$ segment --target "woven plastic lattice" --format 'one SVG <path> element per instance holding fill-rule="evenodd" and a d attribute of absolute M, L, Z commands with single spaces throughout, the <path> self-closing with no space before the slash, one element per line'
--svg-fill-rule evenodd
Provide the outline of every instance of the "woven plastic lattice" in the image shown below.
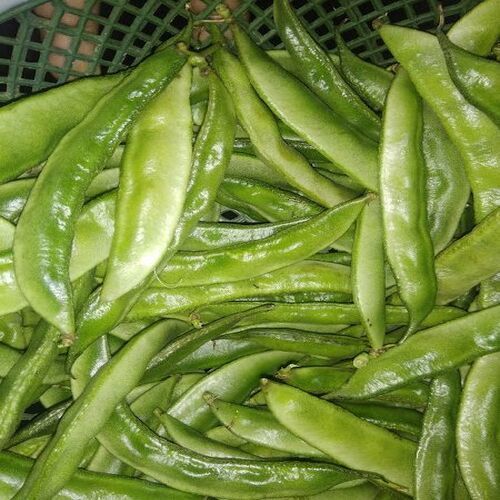
<path fill-rule="evenodd" d="M 88 74 L 114 72 L 137 63 L 147 56 L 155 46 L 179 31 L 186 24 L 185 0 L 86 0 L 83 9 L 70 7 L 62 0 L 52 0 L 54 11 L 49 20 L 34 14 L 32 9 L 48 0 L 32 0 L 19 7 L 0 15 L 0 101 L 8 101 L 22 94 L 28 94 L 66 81 L 70 78 Z M 328 50 L 334 50 L 333 31 L 337 27 L 353 50 L 361 56 L 381 65 L 393 62 L 391 56 L 371 26 L 372 21 L 385 13 L 391 22 L 432 30 L 436 24 L 437 0 L 296 0 L 292 3 L 312 34 Z M 272 0 L 241 0 L 235 15 L 259 44 L 266 49 L 281 48 L 282 44 L 275 30 L 272 13 Z M 476 4 L 479 0 L 460 0 L 449 2 L 438 2 L 444 5 L 445 23 L 450 24 Z M 204 0 L 208 7 L 199 17 L 207 17 L 221 0 Z M 57 48 L 58 39 L 65 35 L 70 39 L 69 48 Z M 84 45 L 96 46 L 92 54 L 85 53 Z M 54 57 L 58 55 L 62 63 L 54 64 Z M 73 21 L 71 26 L 65 21 L 69 18 Z"/>

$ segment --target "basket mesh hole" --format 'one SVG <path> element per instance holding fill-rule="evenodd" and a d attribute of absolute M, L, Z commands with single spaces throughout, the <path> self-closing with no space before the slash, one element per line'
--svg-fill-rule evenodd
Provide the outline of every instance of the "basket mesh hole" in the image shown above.
<path fill-rule="evenodd" d="M 0 83 L 0 92 L 7 92 L 7 85 L 4 83 Z"/>
<path fill-rule="evenodd" d="M 167 6 L 165 5 L 161 5 L 157 7 L 153 14 L 153 16 L 160 18 L 158 19 L 163 19 L 167 16 L 168 12 L 169 11 Z"/>
<path fill-rule="evenodd" d="M 9 59 L 11 58 L 12 54 L 13 47 L 9 45 L 5 44 L 0 44 L 0 55 L 2 58 Z M 0 29 L 1 31 L 1 27 L 0 25 Z"/>
<path fill-rule="evenodd" d="M 107 48 L 103 51 L 102 58 L 105 62 L 106 61 L 112 62 L 113 61 L 116 54 L 116 50 L 109 48 Z"/>
<path fill-rule="evenodd" d="M 111 33 L 110 36 L 111 39 L 119 41 L 122 41 L 126 35 L 125 33 L 119 30 L 114 29 Z"/>
<path fill-rule="evenodd" d="M 423 1 L 416 1 L 412 6 L 416 14 L 426 14 L 429 12 L 429 8 L 427 2 Z"/>
<path fill-rule="evenodd" d="M 142 8 L 146 4 L 148 0 L 128 0 L 130 5 L 134 6 L 138 8 Z"/>
<path fill-rule="evenodd" d="M 256 6 L 263 10 L 265 10 L 271 7 L 272 7 L 272 0 L 256 0 L 254 3 Z"/>
<path fill-rule="evenodd" d="M 26 56 L 25 60 L 28 62 L 38 62 L 40 58 L 40 52 L 37 50 L 32 49 L 28 49 L 26 52 Z"/>
<path fill-rule="evenodd" d="M 231 210 L 226 210 L 221 213 L 222 217 L 223 217 L 228 220 L 234 220 L 238 218 L 239 216 L 240 215 L 236 212 Z"/>
<path fill-rule="evenodd" d="M 137 38 L 133 40 L 133 45 L 139 48 L 143 48 L 145 46 L 146 42 L 143 40 L 139 38 Z"/>
<path fill-rule="evenodd" d="M 187 23 L 186 19 L 182 16 L 181 15 L 177 15 L 170 22 L 172 26 L 178 30 L 179 30 L 183 29 L 186 25 Z"/>
<path fill-rule="evenodd" d="M 20 85 L 19 88 L 21 94 L 30 94 L 32 91 L 32 87 L 27 85 Z"/>
<path fill-rule="evenodd" d="M 265 35 L 270 31 L 268 27 L 265 25 L 261 25 L 260 27 L 259 25 L 258 31 L 261 35 Z"/>
<path fill-rule="evenodd" d="M 322 45 L 327 51 L 331 51 L 335 49 L 336 47 L 335 43 L 333 39 L 329 39 L 324 41 L 323 41 Z"/>
<path fill-rule="evenodd" d="M 135 61 L 135 57 L 129 54 L 126 54 L 122 61 L 125 66 L 130 66 L 134 65 Z"/>
<path fill-rule="evenodd" d="M 314 29 L 317 35 L 321 37 L 326 35 L 329 31 L 327 27 L 324 25 L 320 25 Z"/>
<path fill-rule="evenodd" d="M 373 13 L 373 8 L 370 2 L 366 3 L 363 3 L 357 6 L 361 14 L 364 15 L 368 15 Z"/>
<path fill-rule="evenodd" d="M 9 71 L 9 66 L 6 64 L 0 64 L 0 76 L 7 76 Z"/>
<path fill-rule="evenodd" d="M 150 22 L 147 22 L 141 30 L 141 32 L 147 35 L 151 35 L 156 31 L 157 27 L 156 25 Z"/>
<path fill-rule="evenodd" d="M 35 74 L 35 70 L 26 67 L 22 69 L 21 75 L 23 79 L 25 79 L 29 80 L 34 78 Z"/>
<path fill-rule="evenodd" d="M 268 39 L 269 42 L 275 46 L 278 46 L 281 42 L 281 41 L 280 37 L 276 34 L 274 35 Z"/>
<path fill-rule="evenodd" d="M 133 14 L 127 11 L 123 11 L 120 16 L 118 22 L 119 24 L 123 26 L 130 27 L 133 23 L 135 18 Z"/>
<path fill-rule="evenodd" d="M 318 15 L 315 11 L 311 9 L 303 14 L 302 16 L 308 23 L 312 23 L 318 19 Z"/>

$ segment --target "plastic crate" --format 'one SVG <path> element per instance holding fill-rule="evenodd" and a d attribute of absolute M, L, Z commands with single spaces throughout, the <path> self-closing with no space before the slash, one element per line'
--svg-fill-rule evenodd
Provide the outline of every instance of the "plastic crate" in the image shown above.
<path fill-rule="evenodd" d="M 63 0 L 53 0 L 54 14 L 50 20 L 35 16 L 32 9 L 47 0 L 31 0 L 0 15 L 0 101 L 4 102 L 66 81 L 70 78 L 84 75 L 71 66 L 77 59 L 89 62 L 85 74 L 114 72 L 138 63 L 158 44 L 179 31 L 186 23 L 185 0 L 87 0 L 83 9 L 70 8 Z M 292 4 L 314 37 L 328 50 L 334 50 L 333 31 L 338 29 L 354 52 L 375 63 L 385 65 L 393 62 L 391 56 L 372 27 L 372 20 L 386 14 L 390 21 L 427 30 L 433 30 L 437 23 L 437 4 L 441 3 L 444 7 L 445 25 L 453 22 L 479 2 L 475 0 L 461 0 L 452 2 L 438 2 L 434 0 L 401 0 L 397 1 L 379 0 L 295 0 Z M 265 49 L 283 48 L 276 31 L 272 13 L 272 0 L 242 0 L 234 14 L 254 39 Z M 56 49 L 52 44 L 55 33 L 61 33 L 71 37 L 70 50 Z M 95 44 L 95 51 L 90 57 L 78 54 L 80 42 L 85 40 Z M 49 65 L 50 53 L 66 56 L 63 68 Z M 60 22 L 65 13 L 77 16 L 76 26 L 70 28 Z M 204 0 L 208 7 L 199 18 L 209 16 L 220 0 Z M 96 34 L 85 33 L 87 21 L 94 21 L 98 27 Z"/>

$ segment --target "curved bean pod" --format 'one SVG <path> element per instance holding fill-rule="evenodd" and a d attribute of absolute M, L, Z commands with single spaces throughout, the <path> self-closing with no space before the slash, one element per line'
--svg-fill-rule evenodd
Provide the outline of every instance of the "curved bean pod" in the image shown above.
<path fill-rule="evenodd" d="M 365 61 L 357 56 L 351 51 L 343 40 L 340 34 L 336 32 L 336 42 L 340 59 L 340 67 L 343 75 L 347 81 L 352 87 L 370 107 L 376 111 L 382 111 L 389 88 L 394 77 L 393 73 L 385 69 Z"/>
<path fill-rule="evenodd" d="M 75 471 L 85 451 L 85 446 L 91 438 L 95 437 L 108 420 L 114 409 L 132 388 L 136 386 L 150 359 L 172 336 L 172 320 L 166 320 L 153 325 L 127 343 L 107 364 L 100 369 L 73 404 L 65 413 L 59 424 L 55 435 L 47 445 L 31 470 L 23 486 L 16 496 L 20 499 L 50 499 L 62 488 Z"/>
<path fill-rule="evenodd" d="M 500 129 L 482 112 L 466 101 L 452 81 L 446 65 L 446 61 L 436 37 L 424 32 L 398 26 L 385 25 L 379 28 L 380 35 L 393 54 L 406 70 L 418 91 L 440 119 L 446 131 L 462 156 L 474 197 L 475 216 L 477 223 L 500 204 L 500 133 Z"/>
<path fill-rule="evenodd" d="M 277 421 L 268 410 L 253 408 L 223 401 L 216 394 L 205 393 L 204 398 L 219 421 L 230 431 L 246 441 L 295 455 L 329 460 L 326 455 L 293 434 Z"/>
<path fill-rule="evenodd" d="M 227 283 L 247 279 L 273 271 L 303 260 L 329 246 L 346 232 L 358 216 L 367 200 L 363 197 L 337 206 L 305 221 L 288 228 L 283 229 L 275 235 L 254 242 L 242 243 L 231 247 L 208 251 L 183 253 L 174 256 L 162 270 L 160 278 L 162 282 L 179 286 L 208 285 L 218 283 Z M 190 269 L 193 272 L 186 276 L 186 269 Z M 281 258 L 275 258 L 278 252 Z"/>
<path fill-rule="evenodd" d="M 500 354 L 497 353 L 482 357 L 475 362 L 468 374 L 463 391 L 458 414 L 456 443 L 458 460 L 463 479 L 471 496 L 475 500 L 486 498 L 496 498 L 500 493 L 500 454 L 498 414 L 500 406 L 500 393 L 498 383 L 500 372 Z"/>
<path fill-rule="evenodd" d="M 378 192 L 378 169 L 376 144 L 365 136 L 358 134 L 328 108 L 299 81 L 270 59 L 236 24 L 232 23 L 231 27 L 239 54 L 252 83 L 261 97 L 277 116 L 298 134 L 317 149 L 340 169 L 359 183 L 373 191 Z M 297 187 L 310 196 L 310 194 L 297 185 Z"/>
<path fill-rule="evenodd" d="M 2 107 L 0 113 L 0 183 L 15 178 L 24 172 L 46 160 L 65 134 L 80 122 L 96 105 L 101 98 L 113 90 L 124 78 L 127 73 L 122 73 L 103 77 L 83 78 L 65 85 L 39 93 L 28 98 L 24 98 Z M 50 114 L 50 120 L 45 119 Z M 18 131 L 12 135 L 12 130 Z"/>
<path fill-rule="evenodd" d="M 454 242 L 437 256 L 435 266 L 438 283 L 437 304 L 443 304 L 448 303 L 482 281 L 500 271 L 500 264 L 498 260 L 498 254 L 500 250 L 500 242 L 498 236 L 500 229 L 500 209 L 499 207 L 480 222 L 472 231 Z M 468 265 L 464 266 L 465 261 Z"/>
<path fill-rule="evenodd" d="M 196 500 L 202 497 L 172 489 L 159 484 L 132 478 L 117 477 L 78 470 L 71 478 L 63 489 L 52 498 L 56 500 L 86 500 L 91 494 L 102 500 L 113 500 L 118 497 L 124 500 L 149 500 L 153 498 L 168 500 Z M 10 498 L 18 491 L 33 465 L 34 461 L 9 452 L 0 452 L 0 497 L 5 498 Z"/>
<path fill-rule="evenodd" d="M 323 262 L 305 261 L 247 280 L 238 281 L 226 284 L 216 284 L 203 287 L 167 288 L 151 288 L 145 291 L 127 315 L 127 321 L 133 321 L 150 317 L 156 317 L 182 311 L 190 311 L 204 305 L 244 298 L 273 296 L 277 294 L 300 292 L 333 292 L 350 293 L 350 267 Z"/>
<path fill-rule="evenodd" d="M 416 457 L 415 476 L 415 499 L 424 500 L 431 498 L 453 498 L 455 483 L 455 438 L 456 416 L 460 397 L 461 387 L 460 376 L 457 370 L 437 376 L 431 383 L 429 399 L 425 412 L 423 426 Z"/>
<path fill-rule="evenodd" d="M 115 228 L 105 276 L 101 292 L 101 300 L 106 301 L 114 300 L 138 285 L 157 267 L 173 238 L 175 230 L 182 215 L 191 166 L 192 146 L 192 126 L 189 96 L 191 85 L 191 65 L 185 65 L 174 80 L 142 111 L 129 133 L 120 171 L 120 182 L 117 195 Z"/>
<path fill-rule="evenodd" d="M 500 350 L 500 305 L 491 307 L 419 332 L 402 344 L 390 349 L 358 370 L 348 382 L 338 390 L 335 397 L 350 399 L 363 399 L 385 393 L 414 381 L 439 374 L 451 369 L 460 367 L 479 357 Z"/>
<path fill-rule="evenodd" d="M 376 114 L 369 109 L 344 79 L 342 75 L 330 58 L 313 39 L 295 14 L 289 0 L 275 0 L 273 4 L 274 18 L 278 32 L 294 64 L 297 76 L 320 98 L 336 113 L 361 133 L 376 141 L 378 140 L 380 129 L 380 121 Z"/>
<path fill-rule="evenodd" d="M 155 415 L 166 430 L 171 439 L 182 447 L 208 457 L 229 458 L 234 458 L 255 460 L 255 456 L 252 455 L 236 448 L 209 438 L 198 431 L 171 416 L 171 415 L 156 410 Z"/>
<path fill-rule="evenodd" d="M 498 125 L 500 125 L 500 101 L 497 90 L 500 83 L 500 66 L 497 61 L 482 58 L 463 49 L 454 44 L 443 34 L 439 33 L 438 38 L 444 53 L 450 75 L 453 81 L 462 94 L 466 97 L 468 101 L 484 112 Z"/>
<path fill-rule="evenodd" d="M 336 186 L 316 172 L 309 164 L 302 155 L 286 144 L 283 140 L 271 111 L 263 104 L 252 87 L 242 65 L 235 56 L 221 48 L 213 56 L 214 67 L 224 83 L 233 100 L 238 118 L 240 122 L 246 130 L 259 157 L 280 172 L 288 183 L 301 191 L 313 200 L 325 206 L 331 207 L 353 197 L 350 191 Z"/>
<path fill-rule="evenodd" d="M 413 332 L 434 306 L 436 293 L 436 279 L 434 269 L 434 255 L 426 217 L 424 164 L 421 151 L 422 129 L 422 102 L 405 71 L 400 69 L 390 88 L 385 106 L 380 156 L 381 167 L 380 178 L 380 188 L 385 249 L 390 264 L 397 282 L 399 293 L 410 314 L 409 334 Z"/>
<path fill-rule="evenodd" d="M 278 421 L 296 435 L 325 453 L 335 460 L 352 468 L 379 474 L 405 491 L 411 492 L 413 488 L 413 475 L 416 445 L 411 441 L 400 438 L 387 430 L 363 420 L 336 405 L 289 386 L 265 380 L 262 385 L 269 408 Z M 329 423 L 328 427 L 317 425 L 318 419 Z M 384 450 L 383 457 L 379 453 L 380 448 Z"/>
<path fill-rule="evenodd" d="M 148 58 L 95 106 L 93 110 L 75 127 L 65 135 L 51 155 L 30 194 L 17 226 L 14 250 L 16 277 L 21 289 L 33 308 L 47 321 L 69 336 L 75 332 L 73 302 L 69 274 L 69 263 L 75 222 L 83 204 L 85 192 L 93 178 L 99 173 L 132 122 L 145 105 L 161 91 L 173 78 L 186 61 L 186 56 L 171 47 L 166 47 Z"/>

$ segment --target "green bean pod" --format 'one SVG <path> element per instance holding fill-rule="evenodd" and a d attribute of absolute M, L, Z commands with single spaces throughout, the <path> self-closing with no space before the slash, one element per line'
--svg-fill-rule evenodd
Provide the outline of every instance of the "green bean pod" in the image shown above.
<path fill-rule="evenodd" d="M 378 112 L 382 111 L 384 106 L 385 100 L 394 76 L 392 72 L 368 62 L 360 58 L 353 53 L 342 39 L 341 35 L 337 31 L 336 36 L 336 42 L 340 59 L 340 67 L 343 75 L 346 80 L 351 86 L 372 109 Z"/>
<path fill-rule="evenodd" d="M 247 280 L 238 281 L 225 284 L 217 284 L 200 287 L 158 288 L 148 288 L 127 315 L 127 321 L 134 321 L 150 317 L 156 317 L 182 311 L 190 311 L 204 305 L 244 298 L 273 296 L 280 293 L 309 292 L 317 292 L 350 293 L 350 267 L 323 262 L 305 261 Z"/>
<path fill-rule="evenodd" d="M 225 169 L 230 159 L 232 143 L 234 138 L 234 127 L 235 117 L 231 102 L 224 87 L 216 75 L 211 73 L 208 77 L 209 81 L 209 104 L 204 123 L 198 134 L 193 151 L 193 161 L 183 215 L 176 229 L 173 240 L 160 268 L 164 266 L 214 202 L 217 191 L 223 177 Z M 78 319 L 78 333 L 77 340 L 71 347 L 68 358 L 68 363 L 72 362 L 78 353 L 82 351 L 98 337 L 105 334 L 120 323 L 143 291 L 156 274 L 154 272 L 145 282 L 114 302 L 101 302 L 99 289 L 90 298 Z"/>
<path fill-rule="evenodd" d="M 363 419 L 374 424 L 392 431 L 399 433 L 405 437 L 418 438 L 420 434 L 422 425 L 422 417 L 421 413 L 413 409 L 402 407 L 391 406 L 378 402 L 351 402 L 337 401 L 336 404 Z"/>
<path fill-rule="evenodd" d="M 40 500 L 52 498 L 64 485 L 75 471 L 85 451 L 85 446 L 91 438 L 95 437 L 107 421 L 116 406 L 131 389 L 136 386 L 149 361 L 162 346 L 171 339 L 174 330 L 172 320 L 166 320 L 155 324 L 130 341 L 104 366 L 84 389 L 75 402 L 65 413 L 59 424 L 55 435 L 44 449 L 17 495 L 19 499 L 39 498 Z M 116 390 L 119 384 L 120 389 Z"/>
<path fill-rule="evenodd" d="M 329 366 L 310 366 L 303 367 L 291 365 L 278 371 L 277 378 L 290 385 L 309 393 L 316 394 L 324 394 L 340 388 L 351 376 L 354 370 L 345 368 L 340 368 Z"/>
<path fill-rule="evenodd" d="M 425 163 L 426 185 L 427 216 L 430 235 L 433 243 L 434 253 L 437 254 L 447 246 L 453 237 L 470 196 L 470 188 L 461 157 L 457 149 L 451 141 L 435 113 L 424 102 L 423 111 L 423 127 L 422 150 Z"/>
<path fill-rule="evenodd" d="M 278 421 L 282 423 L 288 430 L 325 453 L 338 462 L 354 469 L 363 470 L 380 475 L 406 492 L 411 492 L 413 488 L 413 475 L 416 446 L 413 442 L 399 437 L 387 430 L 363 420 L 338 406 L 292 387 L 264 380 L 263 388 L 269 408 Z M 328 422 L 329 426 L 317 425 L 318 421 Z M 385 451 L 382 457 L 379 452 L 380 448 Z"/>
<path fill-rule="evenodd" d="M 196 252 L 221 248 L 248 242 L 261 240 L 274 235 L 286 228 L 291 227 L 300 222 L 305 222 L 308 218 L 302 218 L 289 221 L 273 223 L 251 224 L 224 223 L 212 222 L 200 222 L 182 245 L 181 251 L 188 252 Z"/>
<path fill-rule="evenodd" d="M 180 361 L 165 368 L 165 373 L 187 373 L 200 370 L 214 369 L 241 357 L 252 354 L 265 351 L 266 348 L 254 342 L 243 340 L 230 339 L 222 337 L 208 342 L 204 344 Z"/>
<path fill-rule="evenodd" d="M 272 308 L 272 305 L 264 305 L 244 311 L 232 314 L 219 319 L 200 328 L 195 328 L 184 333 L 171 342 L 163 349 L 156 354 L 151 360 L 142 379 L 142 383 L 147 383 L 157 380 L 161 380 L 169 366 L 183 359 L 200 347 L 206 342 L 217 338 L 227 333 L 244 318 L 253 316 L 256 313 L 266 311 Z"/>
<path fill-rule="evenodd" d="M 499 429 L 498 416 L 500 405 L 500 393 L 498 383 L 500 372 L 500 354 L 496 353 L 479 358 L 473 365 L 467 376 L 463 391 L 458 414 L 456 443 L 458 460 L 463 479 L 471 496 L 475 500 L 487 498 L 497 498 L 500 494 L 500 474 Z"/>
<path fill-rule="evenodd" d="M 0 449 L 5 447 L 21 421 L 24 411 L 42 385 L 56 359 L 58 352 L 58 345 L 60 341 L 60 332 L 54 327 L 41 319 L 37 326 L 27 349 L 19 358 L 0 384 Z M 78 308 L 91 292 L 94 282 L 93 272 L 82 277 L 75 285 L 75 297 Z"/>
<path fill-rule="evenodd" d="M 194 385 L 178 400 L 169 408 L 168 413 L 188 425 L 200 431 L 205 431 L 215 425 L 217 421 L 202 396 L 207 392 L 215 393 L 222 399 L 241 404 L 257 386 L 260 378 L 265 375 L 274 373 L 283 365 L 304 357 L 298 353 L 293 353 L 278 351 L 268 351 L 243 357 L 223 366 L 207 375 Z"/>
<path fill-rule="evenodd" d="M 249 320 L 243 320 L 240 324 L 241 328 L 250 325 L 262 327 L 291 328 L 328 333 L 337 333 L 339 325 L 345 325 L 360 324 L 361 318 L 359 311 L 354 304 L 343 304 L 299 303 L 293 304 L 275 303 L 273 309 L 261 315 L 257 313 Z M 212 321 L 217 318 L 256 306 L 255 302 L 242 302 L 230 302 L 202 306 L 195 311 L 195 316 L 203 322 Z M 460 317 L 466 314 L 463 310 L 449 306 L 437 306 L 424 321 L 421 325 L 428 327 Z M 385 311 L 388 325 L 404 325 L 408 323 L 408 311 L 402 306 L 395 306 L 387 305 Z"/>
<path fill-rule="evenodd" d="M 7 446 L 10 447 L 33 438 L 42 436 L 51 435 L 55 430 L 60 419 L 71 403 L 69 399 L 68 401 L 64 401 L 52 407 L 36 416 L 14 434 L 10 440 Z"/>
<path fill-rule="evenodd" d="M 461 389 L 460 377 L 458 371 L 454 370 L 436 377 L 431 383 L 429 399 L 425 413 L 422 431 L 416 456 L 415 477 L 415 499 L 420 500 L 453 498 L 455 483 L 455 435 L 456 419 Z"/>
<path fill-rule="evenodd" d="M 161 482 L 183 490 L 205 495 L 246 499 L 271 498 L 278 496 L 303 496 L 322 491 L 344 482 L 359 478 L 361 474 L 327 463 L 296 461 L 275 461 L 215 458 L 202 456 L 179 447 L 159 437 L 138 421 L 134 421 L 122 404 L 117 410 L 100 437 L 106 447 L 138 469 Z M 119 432 L 125 426 L 129 437 L 125 440 Z"/>
<path fill-rule="evenodd" d="M 102 286 L 101 298 L 104 302 L 114 300 L 138 285 L 156 268 L 172 240 L 183 210 L 191 166 L 192 146 L 192 126 L 189 96 L 191 85 L 191 65 L 185 65 L 174 80 L 143 110 L 129 132 L 120 174 L 120 183 L 117 196 L 115 228 L 104 282 Z"/>
<path fill-rule="evenodd" d="M 296 436 L 279 423 L 268 410 L 253 408 L 232 403 L 221 400 L 216 394 L 205 393 L 204 398 L 219 421 L 229 430 L 237 436 L 249 442 L 299 456 L 328 460 L 328 456 Z"/>
<path fill-rule="evenodd" d="M 356 219 L 366 202 L 366 198 L 360 198 L 325 211 L 318 215 L 288 228 L 283 229 L 277 234 L 255 242 L 241 243 L 235 246 L 209 251 L 183 253 L 175 255 L 162 270 L 160 280 L 168 285 L 183 286 L 209 285 L 216 283 L 227 283 L 252 278 L 298 262 L 329 246 L 346 232 Z M 193 272 L 186 276 L 186 269 L 190 269 Z M 279 259 L 275 258 L 279 253 Z"/>
<path fill-rule="evenodd" d="M 413 332 L 434 306 L 436 294 L 436 279 L 434 269 L 434 255 L 428 227 L 426 210 L 424 164 L 421 150 L 422 128 L 422 103 L 406 72 L 400 69 L 390 88 L 385 105 L 380 157 L 381 166 L 380 179 L 380 187 L 385 247 L 386 253 L 397 283 L 399 293 L 410 314 L 409 333 Z"/>
<path fill-rule="evenodd" d="M 485 56 L 489 55 L 494 45 L 500 36 L 500 27 L 497 21 L 500 8 L 500 4 L 499 0 L 486 0 L 475 6 L 452 26 L 448 34 L 449 39 L 454 43 L 471 52 L 478 55 Z"/>
<path fill-rule="evenodd" d="M 348 382 L 337 392 L 336 397 L 350 399 L 363 399 L 375 396 L 403 386 L 411 382 L 442 373 L 448 370 L 462 366 L 481 356 L 500 350 L 500 306 L 494 306 L 419 332 L 402 344 L 390 349 L 358 370 Z"/>
<path fill-rule="evenodd" d="M 26 349 L 28 342 L 25 333 L 25 328 L 22 323 L 22 318 L 20 314 L 17 313 L 13 313 L 0 317 L 0 342 L 16 349 Z"/>
<path fill-rule="evenodd" d="M 474 197 L 475 218 L 477 223 L 500 204 L 500 192 L 498 188 L 500 181 L 500 129 L 491 121 L 489 117 L 469 103 L 458 90 L 449 76 L 444 55 L 436 37 L 427 33 L 398 26 L 384 25 L 379 28 L 380 35 L 393 54 L 406 70 L 418 91 L 440 119 L 447 133 L 461 154 Z"/>
<path fill-rule="evenodd" d="M 252 328 L 246 329 L 238 333 L 231 334 L 230 338 L 241 339 L 247 339 L 270 349 L 301 353 L 307 355 L 327 357 L 338 361 L 352 358 L 361 352 L 366 350 L 367 346 L 364 340 L 342 335 L 325 335 L 321 333 L 316 333 L 292 329 L 267 328 Z"/>
<path fill-rule="evenodd" d="M 65 85 L 42 92 L 28 98 L 21 99 L 0 108 L 0 182 L 2 183 L 15 178 L 24 172 L 46 160 L 66 133 L 81 122 L 85 117 L 96 105 L 101 98 L 113 90 L 125 77 L 126 73 L 121 73 L 104 77 L 83 78 Z M 15 134 L 11 134 L 13 130 L 17 130 Z"/>
<path fill-rule="evenodd" d="M 274 62 L 240 29 L 233 23 L 231 27 L 240 56 L 251 81 L 260 96 L 277 116 L 298 134 L 316 148 L 340 169 L 359 183 L 373 191 L 378 192 L 378 172 L 376 143 L 356 132 L 346 123 L 324 105 L 322 101 L 318 98 L 299 81 Z M 296 186 L 308 195 L 311 194 Z"/>
<path fill-rule="evenodd" d="M 69 262 L 75 222 L 83 204 L 85 193 L 91 181 L 100 171 L 137 115 L 173 78 L 186 61 L 186 56 L 171 47 L 166 47 L 148 58 L 95 106 L 93 110 L 75 127 L 67 133 L 52 153 L 30 194 L 17 226 L 14 248 L 16 278 L 22 291 L 33 308 L 47 321 L 70 336 L 75 332 L 73 303 L 69 275 Z"/>
<path fill-rule="evenodd" d="M 142 480 L 95 473 L 77 470 L 62 490 L 51 498 L 55 500 L 84 500 L 93 496 L 102 500 L 113 500 L 117 498 L 125 500 L 149 500 L 153 498 L 168 500 L 196 500 L 202 498 L 195 495 L 186 493 L 154 483 Z M 34 461 L 9 452 L 0 452 L 0 497 L 5 498 L 12 498 L 20 488 L 33 465 Z"/>
<path fill-rule="evenodd" d="M 322 206 L 301 195 L 252 179 L 227 176 L 220 187 L 217 197 L 218 202 L 228 207 L 243 211 L 256 220 L 271 221 L 293 219 L 300 217 L 316 215 L 322 211 Z"/>
<path fill-rule="evenodd" d="M 498 62 L 480 57 L 465 50 L 455 45 L 443 34 L 439 33 L 438 38 L 444 53 L 450 75 L 453 81 L 462 94 L 466 97 L 468 101 L 484 112 L 498 125 L 500 125 L 500 99 L 496 90 L 500 83 L 500 68 Z"/>
<path fill-rule="evenodd" d="M 278 32 L 288 52 L 291 56 L 298 77 L 320 98 L 336 113 L 361 133 L 376 141 L 378 140 L 380 129 L 380 119 L 364 103 L 344 79 L 342 75 L 330 58 L 313 39 L 299 20 L 288 0 L 275 0 L 273 4 L 274 18 Z"/>
<path fill-rule="evenodd" d="M 353 299 L 360 311 L 361 319 L 372 348 L 379 349 L 383 346 L 386 326 L 385 321 L 385 260 L 382 231 L 382 214 L 379 200 L 374 200 L 365 206 L 356 224 L 356 232 L 353 245 L 352 260 L 352 279 Z"/>
<path fill-rule="evenodd" d="M 208 457 L 233 458 L 255 460 L 255 456 L 238 449 L 238 448 L 219 442 L 209 438 L 198 431 L 171 416 L 167 412 L 155 411 L 155 415 L 166 430 L 171 439 L 182 447 Z"/>
<path fill-rule="evenodd" d="M 454 242 L 437 256 L 435 266 L 438 283 L 437 304 L 445 304 L 458 297 L 482 281 L 492 276 L 500 270 L 500 264 L 498 260 L 498 253 L 500 249 L 498 234 L 500 230 L 500 209 L 499 207 L 480 222 L 472 231 Z M 464 262 L 468 263 L 465 267 Z"/>
<path fill-rule="evenodd" d="M 290 185 L 298 189 L 313 200 L 325 206 L 331 207 L 353 197 L 350 191 L 336 186 L 316 172 L 303 156 L 284 142 L 271 111 L 263 104 L 252 87 L 243 66 L 238 59 L 227 51 L 221 48 L 213 56 L 213 64 L 232 98 L 238 119 L 247 132 L 258 155 L 263 161 L 279 171 Z"/>

